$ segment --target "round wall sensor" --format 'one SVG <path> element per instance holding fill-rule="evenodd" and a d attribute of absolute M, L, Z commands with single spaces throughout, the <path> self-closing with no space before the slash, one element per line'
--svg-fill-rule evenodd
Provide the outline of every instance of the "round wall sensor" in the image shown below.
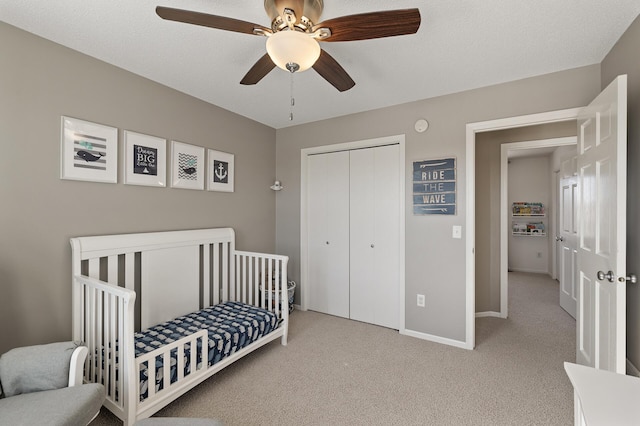
<path fill-rule="evenodd" d="M 417 120 L 414 127 L 415 127 L 415 130 L 419 133 L 421 133 L 427 130 L 429 125 L 429 123 L 424 119 L 419 119 L 421 120 Z"/>

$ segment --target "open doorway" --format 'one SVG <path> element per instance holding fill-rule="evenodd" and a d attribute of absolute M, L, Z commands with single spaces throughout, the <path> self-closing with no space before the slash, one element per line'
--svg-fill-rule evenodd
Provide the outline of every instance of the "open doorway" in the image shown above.
<path fill-rule="evenodd" d="M 569 265 L 558 267 L 557 262 L 567 260 L 557 255 L 558 237 L 561 233 L 559 229 L 559 213 L 561 209 L 558 187 L 561 166 L 576 155 L 577 136 L 512 143 L 501 144 L 501 190 L 500 227 L 501 240 L 500 247 L 500 282 L 501 300 L 500 317 L 504 318 L 508 317 L 508 271 L 543 273 L 557 279 L 557 270 L 573 270 L 573 266 Z M 566 274 L 559 278 L 566 279 Z M 560 291 L 565 287 L 559 286 Z M 573 315 L 575 319 L 575 306 Z"/>
<path fill-rule="evenodd" d="M 477 195 L 475 205 L 476 268 L 475 272 L 476 308 L 476 317 L 491 316 L 503 318 L 508 317 L 508 288 L 507 284 L 508 256 L 508 242 L 511 232 L 511 217 L 507 213 L 509 208 L 507 198 L 507 170 L 508 152 L 512 151 L 516 155 L 548 155 L 559 145 L 575 143 L 576 125 L 575 120 L 524 126 L 508 130 L 490 131 L 477 134 L 475 147 L 476 151 L 475 172 Z M 550 261 L 549 233 L 547 231 L 544 236 L 528 241 L 542 248 L 533 252 L 545 258 L 537 259 L 537 266 L 530 266 L 527 271 L 546 272 Z M 530 177 L 529 187 L 540 181 L 550 182 L 548 162 L 536 172 L 545 174 Z M 542 202 L 549 212 L 552 186 L 549 182 L 540 189 L 545 191 L 544 200 L 536 199 L 523 199 L 518 201 Z M 546 216 L 544 221 L 547 228 L 551 221 Z M 528 268 L 520 265 L 522 271 Z"/>
<path fill-rule="evenodd" d="M 476 239 L 476 199 L 484 195 L 476 181 L 476 138 L 487 132 L 510 130 L 537 125 L 573 121 L 577 119 L 580 108 L 568 109 L 494 120 L 467 124 L 466 129 L 466 151 L 467 155 L 466 164 L 467 175 L 466 180 L 466 186 L 468 190 L 466 195 L 467 215 L 465 223 L 469 231 L 466 240 L 466 260 L 465 264 L 466 284 L 466 328 L 464 348 L 473 349 L 475 345 L 476 291 Z M 493 203 L 499 207 L 500 203 Z M 499 212 L 495 213 L 499 218 Z M 500 235 L 499 232 L 492 235 Z"/>

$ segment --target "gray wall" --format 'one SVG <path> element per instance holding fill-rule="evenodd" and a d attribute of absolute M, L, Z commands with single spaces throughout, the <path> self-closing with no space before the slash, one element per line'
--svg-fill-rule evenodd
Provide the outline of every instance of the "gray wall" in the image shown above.
<path fill-rule="evenodd" d="M 627 271 L 640 275 L 640 224 L 638 220 L 640 216 L 640 203 L 638 195 L 640 188 L 640 64 L 638 58 L 638 46 L 640 46 L 640 17 L 638 17 L 620 39 L 601 64 L 602 76 L 601 84 L 603 89 L 619 74 L 628 74 L 628 182 L 627 213 Z M 627 357 L 636 368 L 640 368 L 640 285 L 627 284 Z"/>
<path fill-rule="evenodd" d="M 275 176 L 275 130 L 35 36 L 0 22 L 0 134 L 2 149 L 0 162 L 0 353 L 17 346 L 71 338 L 71 263 L 69 238 L 75 236 L 230 226 L 236 228 L 238 248 L 272 252 L 275 247 L 275 194 L 269 188 Z M 60 126 L 61 114 L 120 128 L 120 142 L 123 128 L 235 154 L 235 194 L 124 185 L 122 178 L 122 147 L 120 143 L 120 175 L 118 185 L 59 180 Z"/>
<path fill-rule="evenodd" d="M 476 230 L 476 312 L 500 312 L 500 220 L 501 144 L 508 143 L 556 138 L 576 135 L 577 127 L 575 120 L 572 121 L 479 133 L 476 136 Z"/>
<path fill-rule="evenodd" d="M 406 211 L 406 329 L 460 341 L 465 340 L 465 228 L 462 239 L 451 239 L 452 225 L 465 225 L 466 214 L 465 127 L 467 123 L 582 106 L 595 97 L 600 90 L 600 65 L 585 67 L 391 107 L 278 130 L 276 152 L 276 174 L 286 188 L 276 196 L 276 243 L 278 252 L 291 257 L 290 273 L 299 283 L 300 275 L 299 255 L 300 225 L 300 149 L 305 148 L 400 134 L 406 134 L 406 188 L 411 188 L 411 167 L 413 161 L 450 156 L 457 157 L 458 215 L 442 217 L 412 215 L 410 189 L 405 193 Z M 426 117 L 430 124 L 428 131 L 420 134 L 413 130 L 415 120 Z M 418 308 L 415 303 L 417 293 L 426 294 L 426 308 Z"/>
<path fill-rule="evenodd" d="M 549 274 L 549 250 L 548 239 L 552 237 L 549 235 L 551 195 L 549 190 L 552 178 L 550 167 L 550 155 L 544 156 L 520 157 L 510 160 L 508 166 L 508 193 L 507 197 L 508 225 L 508 264 L 509 270 L 525 272 L 542 273 Z M 546 217 L 511 217 L 511 210 L 512 202 L 541 202 L 546 207 Z M 533 236 L 514 236 L 511 231 L 511 222 L 525 223 L 530 222 L 541 222 L 545 225 L 546 237 Z"/>

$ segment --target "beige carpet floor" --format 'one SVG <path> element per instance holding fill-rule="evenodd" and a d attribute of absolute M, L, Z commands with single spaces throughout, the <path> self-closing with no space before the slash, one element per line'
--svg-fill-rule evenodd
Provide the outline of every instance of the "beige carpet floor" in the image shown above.
<path fill-rule="evenodd" d="M 254 425 L 571 425 L 573 421 L 573 404 L 572 387 L 563 370 L 563 361 L 575 361 L 575 321 L 558 306 L 558 284 L 543 274 L 510 273 L 509 319 L 478 318 L 476 322 L 476 350 L 469 351 L 404 336 L 393 330 L 313 312 L 295 311 L 291 317 L 289 344 L 285 348 L 276 341 L 251 354 L 220 372 L 156 414 L 163 417 L 207 417 L 222 420 L 227 426 Z M 122 424 L 117 418 L 104 409 L 91 426 Z"/>

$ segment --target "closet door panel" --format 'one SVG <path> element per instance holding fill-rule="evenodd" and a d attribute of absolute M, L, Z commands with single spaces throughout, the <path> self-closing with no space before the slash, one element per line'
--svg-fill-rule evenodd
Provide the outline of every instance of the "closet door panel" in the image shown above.
<path fill-rule="evenodd" d="M 398 144 L 380 147 L 351 151 L 350 166 L 350 188 L 351 200 L 350 223 L 350 246 L 351 260 L 350 283 L 350 306 L 351 318 L 395 329 L 399 328 L 399 204 L 400 200 L 399 151 Z"/>
<path fill-rule="evenodd" d="M 351 150 L 350 157 L 350 305 L 350 318 L 365 322 L 374 323 L 374 312 L 377 308 L 376 302 L 374 252 L 375 248 L 374 234 L 375 224 L 375 201 L 374 190 L 375 178 L 374 149 Z"/>
<path fill-rule="evenodd" d="M 375 280 L 375 299 L 377 303 L 372 323 L 395 329 L 399 329 L 399 289 L 400 215 L 400 199 L 399 148 L 398 144 L 376 148 L 374 153 L 375 174 L 373 184 L 374 189 L 375 207 L 373 211 L 374 222 L 373 229 L 375 250 L 373 260 Z"/>
<path fill-rule="evenodd" d="M 327 232 L 327 195 L 326 168 L 327 161 L 325 155 L 315 155 L 308 158 L 308 253 L 309 283 L 308 288 L 309 294 L 308 301 L 309 309 L 326 313 L 328 300 L 327 290 L 323 284 L 328 281 L 326 270 L 328 252 L 325 244 Z"/>
<path fill-rule="evenodd" d="M 349 318 L 349 152 L 338 152 L 310 156 L 309 163 L 308 209 L 309 243 L 308 258 L 310 289 L 309 308 L 320 312 Z"/>

